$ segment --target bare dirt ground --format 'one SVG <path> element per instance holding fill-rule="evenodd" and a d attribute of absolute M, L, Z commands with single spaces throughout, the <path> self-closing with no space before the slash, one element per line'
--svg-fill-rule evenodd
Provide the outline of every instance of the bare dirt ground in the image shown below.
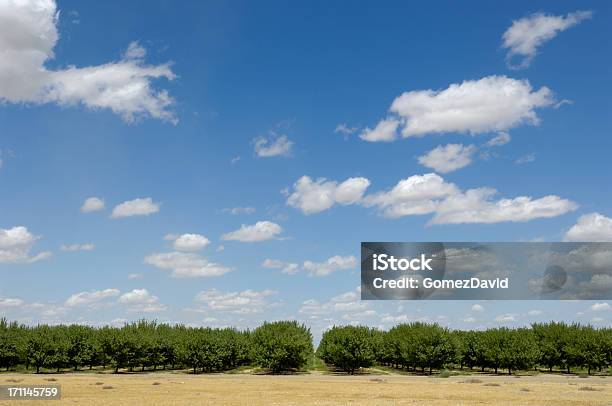
<path fill-rule="evenodd" d="M 474 405 L 479 404 L 514 405 L 612 405 L 612 377 L 597 377 L 581 378 L 574 376 L 550 375 L 524 376 L 519 378 L 511 376 L 453 376 L 449 378 L 391 375 L 339 376 L 316 374 L 285 376 L 255 375 L 195 375 L 166 373 L 148 374 L 62 374 L 54 375 L 0 374 L 0 385 L 61 384 L 62 399 L 58 401 L 18 401 L 17 405 L 39 405 L 43 403 L 55 405 L 306 405 Z M 15 405 L 15 401 L 0 401 L 1 405 Z"/>

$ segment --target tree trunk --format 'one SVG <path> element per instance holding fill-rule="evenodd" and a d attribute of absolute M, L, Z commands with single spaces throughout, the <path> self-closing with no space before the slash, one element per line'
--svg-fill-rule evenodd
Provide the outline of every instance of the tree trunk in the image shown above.
<path fill-rule="evenodd" d="M 494 367 L 495 373 L 496 375 L 498 372 L 498 367 L 496 366 Z"/>
<path fill-rule="evenodd" d="M 36 373 L 38 374 L 40 371 L 40 367 L 38 364 L 36 367 Z"/>

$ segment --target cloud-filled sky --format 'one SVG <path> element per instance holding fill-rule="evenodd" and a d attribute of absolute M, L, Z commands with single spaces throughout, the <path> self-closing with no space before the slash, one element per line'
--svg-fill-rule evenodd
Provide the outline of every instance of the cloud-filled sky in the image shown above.
<path fill-rule="evenodd" d="M 458 329 L 521 324 L 550 319 L 611 324 L 612 311 L 608 302 L 575 301 L 507 302 L 359 302 L 359 242 L 365 241 L 612 241 L 611 171 L 610 68 L 611 7 L 604 1 L 531 3 L 449 2 L 414 5 L 394 1 L 377 4 L 254 2 L 91 2 L 39 0 L 0 0 L 0 315 L 28 323 L 45 322 L 118 323 L 143 317 L 199 325 L 251 327 L 263 320 L 294 318 L 310 324 L 316 335 L 331 324 L 356 323 L 387 327 L 401 321 L 432 320 Z"/>

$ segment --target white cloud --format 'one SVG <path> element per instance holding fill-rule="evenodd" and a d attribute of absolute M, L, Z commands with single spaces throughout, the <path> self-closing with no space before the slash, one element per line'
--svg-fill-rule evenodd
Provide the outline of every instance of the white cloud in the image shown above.
<path fill-rule="evenodd" d="M 69 297 L 65 302 L 65 306 L 71 307 L 85 305 L 90 305 L 101 301 L 105 299 L 117 296 L 121 293 L 118 289 L 104 289 L 106 290 L 92 291 L 86 291 L 74 294 Z"/>
<path fill-rule="evenodd" d="M 511 141 L 511 136 L 506 132 L 500 132 L 500 133 L 485 143 L 485 146 L 489 147 L 493 147 L 505 145 Z"/>
<path fill-rule="evenodd" d="M 266 298 L 277 294 L 278 292 L 271 290 L 255 291 L 257 290 L 247 290 L 239 292 L 222 292 L 216 289 L 210 289 L 198 293 L 195 298 L 195 301 L 205 303 L 210 310 L 242 314 L 253 313 L 259 313 L 271 305 Z"/>
<path fill-rule="evenodd" d="M 410 215 L 419 215 L 434 212 L 441 199 L 451 195 L 457 194 L 459 190 L 454 184 L 446 182 L 443 178 L 436 174 L 431 173 L 422 175 L 414 175 L 400 181 L 390 191 L 380 192 L 366 196 L 363 200 L 363 204 L 367 207 L 376 206 L 382 213 L 385 217 L 394 218 Z"/>
<path fill-rule="evenodd" d="M 167 307 L 159 302 L 157 297 L 149 293 L 147 289 L 135 289 L 124 294 L 118 299 L 118 303 L 127 306 L 128 311 L 135 312 L 156 312 L 165 311 Z"/>
<path fill-rule="evenodd" d="M 222 211 L 233 215 L 250 214 L 254 213 L 257 210 L 253 207 L 252 207 L 246 206 L 248 207 L 240 207 L 226 208 Z"/>
<path fill-rule="evenodd" d="M 569 13 L 565 16 L 561 15 L 557 16 L 540 13 L 535 13 L 528 17 L 513 21 L 512 25 L 508 29 L 503 35 L 503 48 L 508 48 L 507 61 L 509 66 L 513 68 L 524 68 L 528 67 L 542 45 L 552 39 L 559 33 L 578 24 L 585 19 L 589 19 L 593 16 L 591 11 L 578 11 Z M 521 62 L 516 66 L 511 63 L 512 59 L 517 56 L 522 58 Z"/>
<path fill-rule="evenodd" d="M 472 311 L 475 312 L 484 312 L 485 310 L 483 306 L 479 304 L 474 304 L 471 308 Z"/>
<path fill-rule="evenodd" d="M 177 236 L 169 235 L 164 238 L 168 240 L 173 240 L 173 246 L 175 250 L 185 252 L 193 252 L 201 250 L 210 244 L 210 240 L 204 236 L 199 234 L 194 234 L 188 233 Z"/>
<path fill-rule="evenodd" d="M 244 242 L 258 242 L 277 238 L 278 234 L 282 233 L 282 227 L 275 223 L 268 221 L 259 221 L 252 225 L 241 225 L 240 229 L 222 235 L 222 240 L 232 240 Z"/>
<path fill-rule="evenodd" d="M 172 270 L 171 276 L 179 278 L 186 277 L 213 277 L 220 276 L 232 271 L 232 269 L 216 263 L 211 262 L 206 258 L 194 253 L 176 252 L 170 252 L 166 253 L 157 253 L 147 256 L 144 261 L 148 264 L 152 265 L 161 269 Z"/>
<path fill-rule="evenodd" d="M 429 224 L 466 223 L 493 223 L 509 221 L 522 222 L 540 218 L 555 217 L 576 209 L 578 204 L 551 194 L 537 199 L 527 196 L 521 196 L 510 199 L 492 200 L 497 193 L 495 189 L 485 187 L 463 191 L 452 183 L 447 182 L 434 172 L 422 175 L 414 175 L 399 181 L 392 189 L 363 196 L 370 183 L 366 178 L 351 178 L 339 185 L 334 181 L 328 181 L 323 178 L 314 181 L 305 175 L 293 185 L 294 190 L 287 200 L 288 205 L 298 208 L 305 214 L 317 213 L 329 209 L 336 203 L 347 205 L 357 203 L 366 207 L 375 207 L 384 217 L 393 218 L 414 215 L 435 214 Z"/>
<path fill-rule="evenodd" d="M 439 146 L 428 152 L 424 155 L 419 157 L 418 160 L 420 164 L 426 167 L 434 169 L 437 173 L 448 173 L 464 167 L 468 165 L 472 162 L 472 157 L 477 148 L 473 145 L 453 144 L 448 144 L 444 146 Z"/>
<path fill-rule="evenodd" d="M 314 181 L 308 176 L 302 176 L 293 186 L 294 192 L 287 198 L 287 205 L 298 208 L 305 214 L 311 214 L 320 212 L 331 208 L 334 204 L 349 205 L 359 202 L 370 184 L 369 180 L 362 177 L 350 178 L 339 184 L 334 181 L 329 181 L 324 178 L 320 178 Z"/>
<path fill-rule="evenodd" d="M 124 202 L 116 206 L 112 211 L 111 218 L 118 218 L 134 216 L 147 216 L 158 212 L 160 207 L 160 203 L 156 203 L 150 198 L 136 198 L 136 199 L 129 201 Z"/>
<path fill-rule="evenodd" d="M 327 276 L 335 271 L 351 269 L 357 267 L 357 259 L 353 256 L 342 256 L 336 255 L 320 263 L 309 261 L 305 261 L 303 265 L 304 269 L 309 272 L 313 276 Z"/>
<path fill-rule="evenodd" d="M 610 310 L 612 307 L 609 303 L 605 302 L 601 302 L 603 303 L 596 303 L 594 304 L 589 308 L 593 311 L 601 311 Z"/>
<path fill-rule="evenodd" d="M 564 239 L 566 241 L 578 241 L 587 242 L 591 241 L 596 242 L 612 242 L 612 218 L 607 217 L 598 213 L 589 213 L 580 217 L 575 225 L 572 226 L 566 233 Z"/>
<path fill-rule="evenodd" d="M 104 200 L 97 197 L 88 197 L 83 204 L 80 209 L 82 213 L 88 213 L 98 211 L 105 209 L 105 204 Z"/>
<path fill-rule="evenodd" d="M 334 133 L 340 133 L 346 136 L 350 135 L 356 132 L 359 129 L 356 127 L 349 127 L 346 123 L 342 123 L 337 125 L 334 131 Z"/>
<path fill-rule="evenodd" d="M 299 313 L 313 316 L 323 316 L 341 312 L 343 313 L 350 312 L 360 312 L 367 311 L 370 306 L 368 302 L 360 300 L 358 291 L 350 291 L 333 297 L 328 301 L 322 303 L 314 299 L 310 299 L 303 302 L 299 310 Z"/>
<path fill-rule="evenodd" d="M 80 251 L 91 251 L 95 249 L 95 245 L 91 243 L 86 243 L 84 244 L 79 244 L 61 245 L 60 249 L 63 251 L 71 252 Z"/>
<path fill-rule="evenodd" d="M 175 78 L 169 64 L 155 65 L 144 65 L 142 58 L 132 58 L 136 55 L 144 55 L 140 46 L 132 44 L 126 53 L 127 58 L 101 65 L 78 68 L 74 66 L 55 70 L 48 69 L 45 64 L 54 58 L 53 50 L 59 38 L 58 27 L 59 14 L 54 0 L 0 1 L 0 101 L 12 103 L 56 103 L 60 105 L 82 105 L 90 109 L 109 109 L 123 118 L 126 122 L 132 122 L 142 117 L 152 117 L 176 123 L 176 118 L 170 110 L 173 100 L 165 90 L 156 90 L 152 84 L 153 80 L 164 78 L 171 80 Z"/>
<path fill-rule="evenodd" d="M 33 263 L 50 257 L 51 253 L 47 251 L 36 254 L 31 257 L 30 252 L 34 244 L 40 237 L 36 236 L 29 232 L 27 228 L 23 226 L 19 226 L 8 229 L 0 229 L 0 263 Z"/>
<path fill-rule="evenodd" d="M 526 313 L 530 316 L 534 316 L 533 317 L 542 315 L 543 313 L 543 311 L 541 310 L 537 310 L 537 309 L 535 310 L 531 310 Z"/>
<path fill-rule="evenodd" d="M 516 319 L 515 315 L 506 313 L 508 314 L 503 314 L 496 316 L 494 320 L 498 322 L 512 322 L 516 320 Z"/>
<path fill-rule="evenodd" d="M 253 140 L 255 152 L 258 157 L 290 156 L 291 154 L 292 147 L 294 143 L 285 135 L 278 136 L 274 135 L 267 138 L 265 137 L 258 137 Z"/>
<path fill-rule="evenodd" d="M 274 269 L 281 269 L 285 264 L 285 262 L 279 260 L 271 259 L 266 259 L 262 262 L 261 266 L 265 268 Z"/>
<path fill-rule="evenodd" d="M 365 128 L 360 135 L 360 139 L 371 142 L 387 142 L 394 141 L 397 136 L 397 130 L 400 124 L 399 120 L 388 118 L 379 122 L 374 129 L 369 128 Z"/>
<path fill-rule="evenodd" d="M 519 165 L 533 162 L 536 160 L 536 156 L 535 153 L 529 153 L 522 156 L 515 160 L 515 164 L 519 164 Z"/>
<path fill-rule="evenodd" d="M 277 269 L 281 270 L 281 273 L 292 275 L 298 273 L 300 270 L 298 263 L 289 263 L 278 260 L 272 259 L 266 259 L 262 262 L 261 266 L 265 268 L 272 269 Z"/>
<path fill-rule="evenodd" d="M 431 220 L 432 224 L 490 223 L 507 222 L 524 222 L 539 218 L 548 218 L 558 216 L 574 210 L 578 207 L 576 203 L 558 196 L 550 195 L 535 199 L 528 196 L 521 196 L 510 199 L 506 198 L 495 201 L 491 199 L 497 192 L 492 188 L 479 188 L 452 195 L 447 197 L 437 205 L 435 216 Z"/>
<path fill-rule="evenodd" d="M 141 279 L 145 276 L 144 275 L 143 273 L 131 273 L 129 274 L 128 275 L 128 279 L 133 280 L 137 279 Z"/>
<path fill-rule="evenodd" d="M 25 305 L 25 303 L 22 299 L 16 298 L 4 298 L 0 297 L 0 309 L 11 308 L 19 308 Z"/>
<path fill-rule="evenodd" d="M 128 47 L 124 53 L 124 59 L 128 60 L 133 59 L 144 59 L 146 55 L 146 49 L 141 46 L 138 41 L 132 41 L 128 46 Z"/>
<path fill-rule="evenodd" d="M 535 91 L 527 80 L 518 80 L 502 76 L 489 76 L 478 80 L 467 80 L 461 83 L 456 83 L 443 90 L 425 90 L 405 92 L 393 101 L 389 111 L 398 118 L 388 118 L 380 122 L 374 130 L 362 134 L 362 138 L 371 141 L 393 141 L 398 124 L 402 126 L 402 137 L 417 137 L 439 133 L 463 133 L 476 134 L 505 131 L 523 124 L 536 125 L 540 122 L 535 109 L 552 106 L 555 100 L 551 91 L 546 86 Z"/>

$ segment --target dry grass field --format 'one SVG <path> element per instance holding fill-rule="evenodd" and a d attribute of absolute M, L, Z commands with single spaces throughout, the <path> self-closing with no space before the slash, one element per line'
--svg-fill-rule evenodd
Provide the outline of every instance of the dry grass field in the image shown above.
<path fill-rule="evenodd" d="M 455 376 L 447 378 L 389 375 L 334 376 L 315 373 L 303 375 L 283 376 L 230 374 L 200 375 L 157 373 L 153 374 L 69 374 L 50 375 L 0 374 L 0 384 L 61 384 L 62 400 L 46 402 L 61 405 L 301 405 L 406 405 L 410 404 L 457 405 L 488 404 L 507 405 L 612 405 L 612 377 L 579 378 L 575 376 L 543 375 L 518 377 L 502 376 Z M 41 401 L 17 401 L 19 405 L 41 405 Z M 7 400 L 0 404 L 16 404 Z"/>

